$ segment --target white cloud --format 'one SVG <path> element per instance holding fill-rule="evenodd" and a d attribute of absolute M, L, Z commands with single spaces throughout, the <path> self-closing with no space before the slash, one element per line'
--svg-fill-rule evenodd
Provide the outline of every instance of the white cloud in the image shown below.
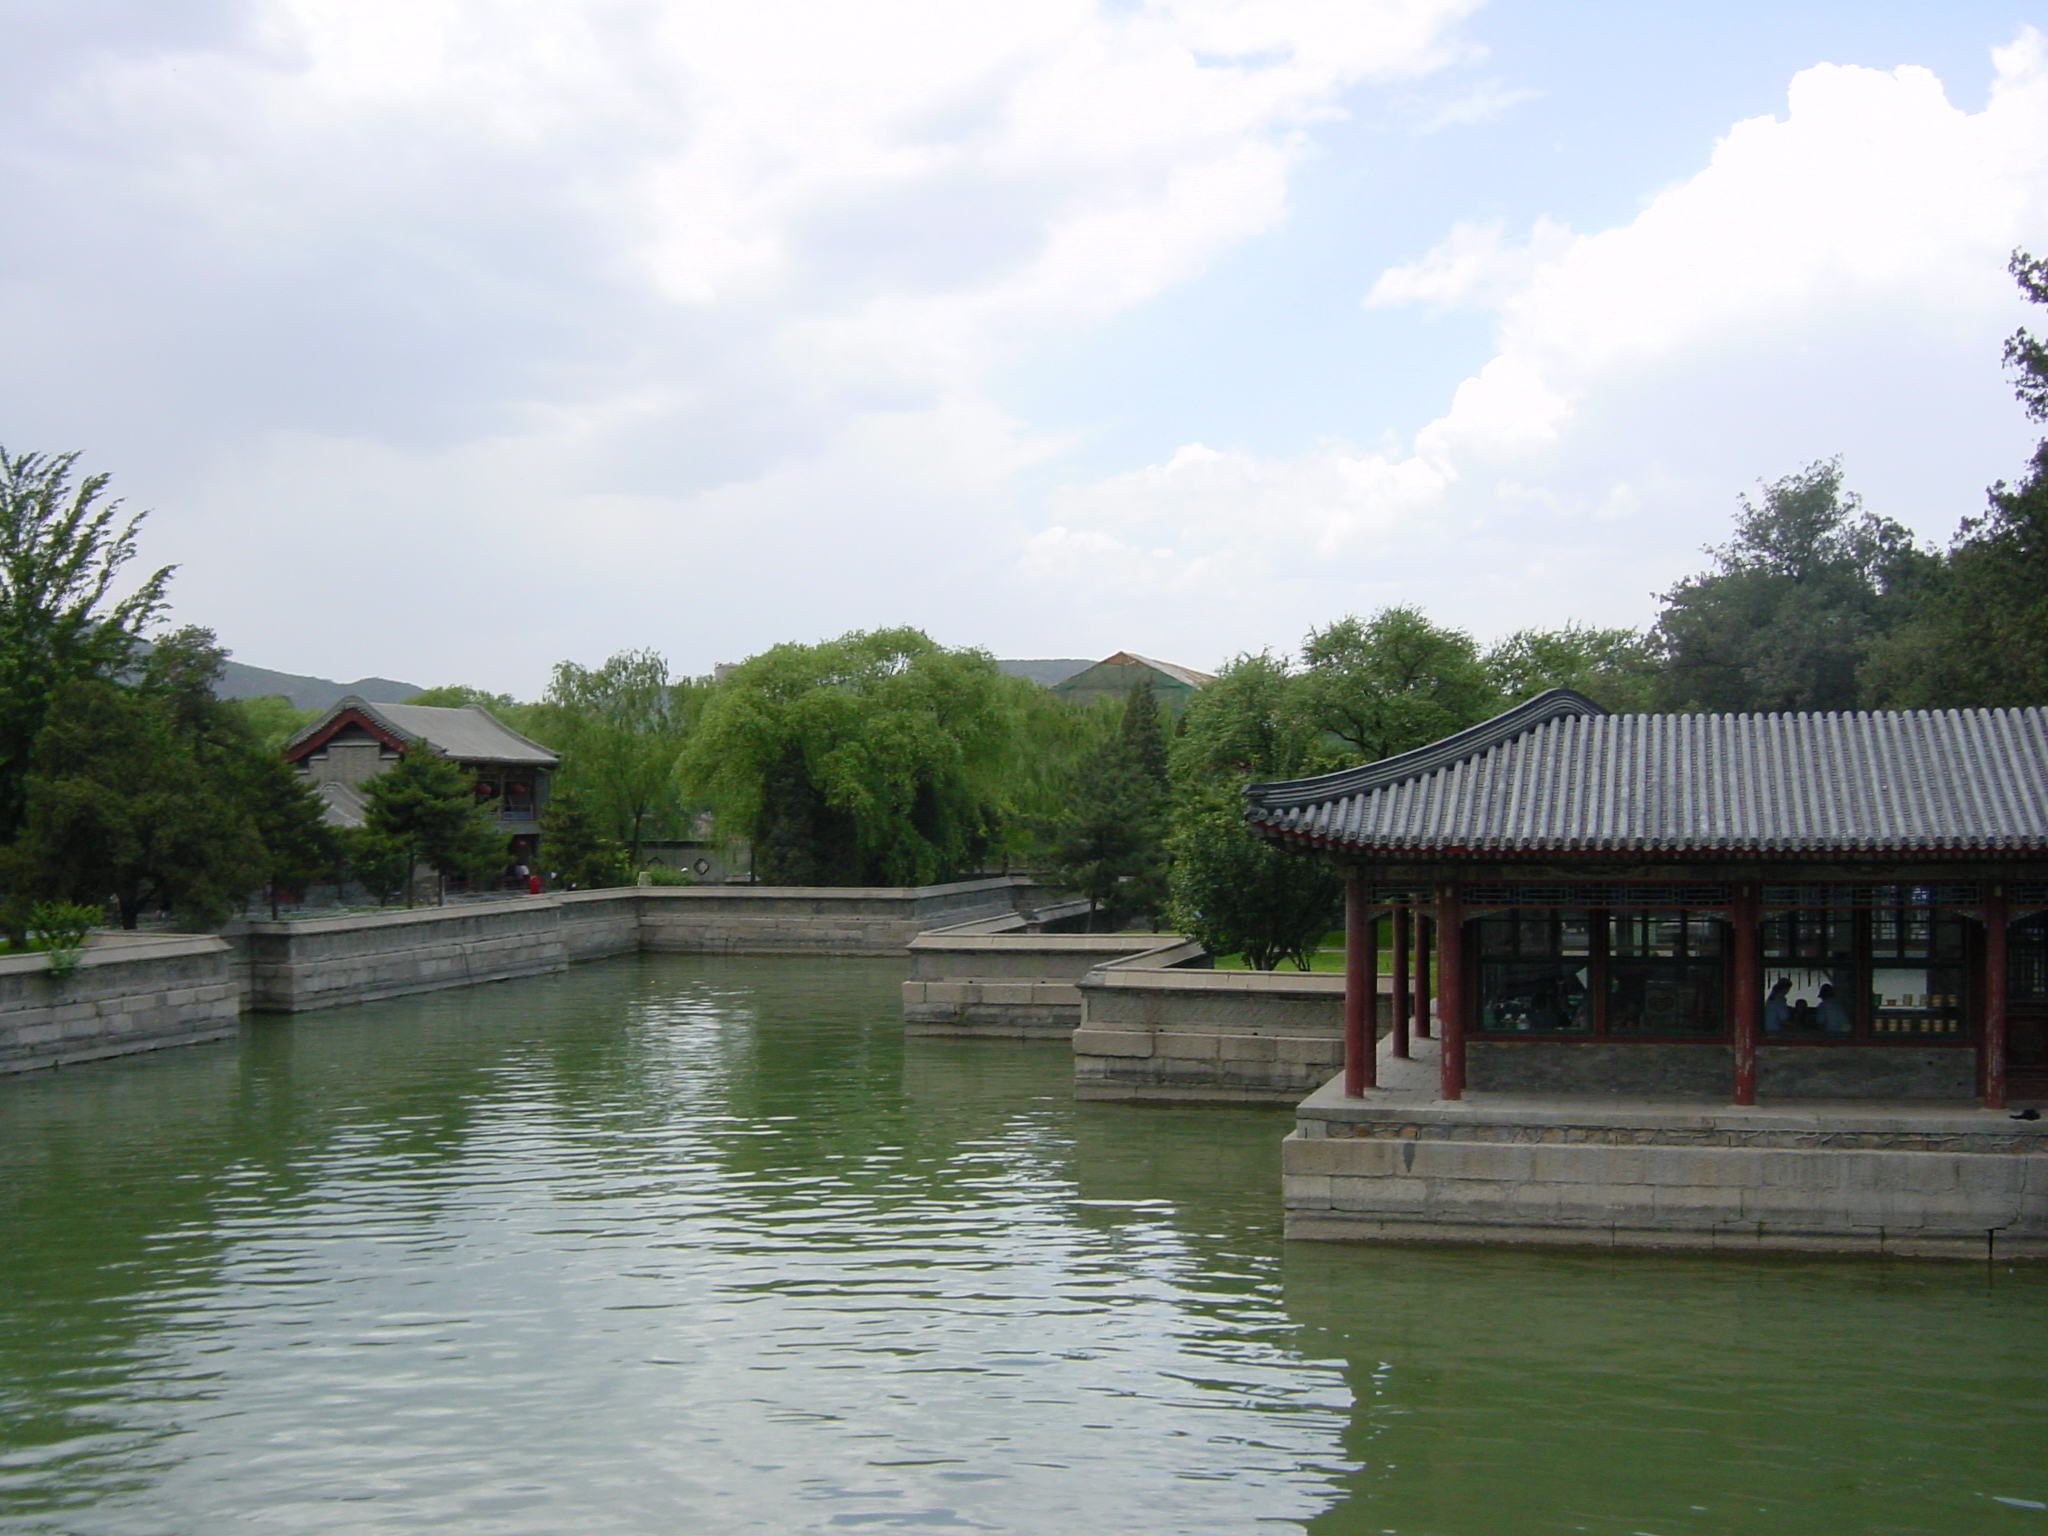
<path fill-rule="evenodd" d="M 1475 126 L 1492 122 L 1505 116 L 1516 107 L 1541 98 L 1544 93 L 1528 87 L 1509 87 L 1498 81 L 1485 81 L 1449 99 L 1435 103 L 1421 113 L 1418 128 L 1425 133 L 1437 132 L 1449 127 Z"/>
<path fill-rule="evenodd" d="M 662 560 L 730 633 L 700 665 L 789 625 L 725 594 L 758 591 L 752 567 L 778 564 L 792 589 L 829 591 L 860 547 L 976 549 L 963 510 L 1008 529 L 1006 474 L 1049 447 L 986 403 L 988 372 L 1022 349 L 1143 303 L 1286 216 L 1288 179 L 1313 127 L 1359 83 L 1415 78 L 1460 55 L 1447 30 L 1479 0 L 878 0 L 858 6 L 617 0 L 570 8 L 534 0 L 218 0 L 145 37 L 85 36 L 34 60 L 0 108 L 0 196 L 41 238 L 0 252 L 0 317 L 15 348 L 0 407 L 14 438 L 118 446 L 95 456 L 159 509 L 152 537 L 181 563 L 181 611 L 216 624 L 253 660 L 306 668 L 470 670 L 476 682 L 529 687 L 579 622 L 609 633 L 619 606 L 606 591 L 573 592 L 561 572 L 608 565 L 572 546 L 588 536 L 642 541 L 621 586 L 652 595 Z M 293 627 L 299 593 L 342 571 L 382 573 L 377 591 L 404 611 L 488 607 L 553 610 L 481 645 L 411 626 Z M 860 507 L 861 538 L 838 536 L 834 507 Z"/>
<path fill-rule="evenodd" d="M 1569 229 L 1545 217 L 1538 219 L 1526 243 L 1507 244 L 1503 221 L 1458 224 L 1444 242 L 1416 262 L 1388 269 L 1375 283 L 1365 302 L 1372 307 L 1419 303 L 1439 311 L 1465 307 L 1497 308 L 1526 289 L 1536 274 L 1564 254 L 1572 242 Z"/>
<path fill-rule="evenodd" d="M 1928 71 L 1817 66 L 1794 77 L 1785 115 L 1736 123 L 1697 174 L 1653 197 L 1628 224 L 1578 236 L 1545 219 L 1518 245 L 1496 224 L 1462 224 L 1421 260 L 1382 273 L 1367 303 L 1489 308 L 1499 313 L 1495 353 L 1401 453 L 1323 444 L 1288 462 L 1186 449 L 1167 464 L 1071 492 L 1034 550 L 1079 548 L 1143 522 L 1162 532 L 1144 547 L 1149 580 L 1166 587 L 1216 570 L 1267 569 L 1282 547 L 1319 566 L 1307 589 L 1326 615 L 1382 592 L 1395 550 L 1414 597 L 1485 632 L 1575 616 L 1637 623 L 1649 616 L 1648 594 L 1694 564 L 1743 485 L 1845 451 L 1853 484 L 1887 486 L 1874 503 L 1938 536 L 1978 506 L 1985 481 L 2017 468 L 2026 430 L 1997 373 L 1999 343 L 2021 308 L 2003 266 L 2012 247 L 2048 245 L 2048 46 L 2032 29 L 1996 54 L 1997 80 L 1982 112 L 1957 109 Z"/>

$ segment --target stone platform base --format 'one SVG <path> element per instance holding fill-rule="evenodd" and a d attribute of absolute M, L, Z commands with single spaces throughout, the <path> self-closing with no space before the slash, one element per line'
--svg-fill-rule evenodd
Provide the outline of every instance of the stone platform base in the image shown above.
<path fill-rule="evenodd" d="M 1070 1039 L 1081 1018 L 1079 988 L 1064 982 L 911 982 L 903 984 L 906 1036 L 999 1039 Z"/>
<path fill-rule="evenodd" d="M 912 974 L 902 987 L 906 1035 L 998 1039 L 1069 1038 L 1082 1020 L 1081 976 L 1101 963 L 1179 945 L 1179 935 L 1048 932 L 1045 924 L 1086 917 L 1089 905 L 1078 901 L 1049 901 L 1032 910 L 927 932 L 909 941 Z"/>
<path fill-rule="evenodd" d="M 1220 971 L 1206 968 L 1207 953 L 1190 939 L 1168 948 L 1097 966 L 1080 979 L 1081 1021 L 1073 1036 L 1076 1099 L 1105 1101 L 1240 1104 L 1296 1102 L 1342 1064 L 1343 977 L 1325 973 Z"/>
<path fill-rule="evenodd" d="M 1380 1062 L 1383 1088 L 1349 1100 L 1336 1079 L 1302 1102 L 1282 1154 L 1287 1236 L 1300 1239 L 1561 1244 L 1701 1249 L 1852 1251 L 1978 1258 L 2048 1257 L 2048 1121 L 2014 1121 L 2006 1113 L 1947 1103 L 1787 1100 L 1741 1108 L 1708 1099 L 1472 1094 L 1455 1104 L 1431 1097 L 1432 1045 L 1418 1042 L 1418 1062 Z"/>

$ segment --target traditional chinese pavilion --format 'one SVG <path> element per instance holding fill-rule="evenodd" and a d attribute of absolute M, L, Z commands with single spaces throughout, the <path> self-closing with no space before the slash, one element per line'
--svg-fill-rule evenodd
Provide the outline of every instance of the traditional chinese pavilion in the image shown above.
<path fill-rule="evenodd" d="M 1260 838 L 1332 862 L 1346 877 L 1348 954 L 1346 1097 L 1366 1095 L 1382 1069 L 1368 1021 L 1379 933 L 1391 926 L 1396 953 L 1392 1061 L 1430 1033 L 1434 983 L 1439 1101 L 1473 1092 L 1717 1096 L 1741 1106 L 1787 1099 L 1975 1099 L 1998 1108 L 2015 1094 L 2048 1092 L 2048 711 L 2032 709 L 1741 715 L 1614 715 L 1571 691 L 1553 690 L 1426 748 L 1352 770 L 1248 789 L 1248 822 Z"/>

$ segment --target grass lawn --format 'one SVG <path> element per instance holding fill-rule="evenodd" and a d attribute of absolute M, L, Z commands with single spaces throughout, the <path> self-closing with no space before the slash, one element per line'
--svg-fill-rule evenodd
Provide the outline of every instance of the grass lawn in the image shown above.
<path fill-rule="evenodd" d="M 1343 973 L 1344 967 L 1343 934 L 1341 930 L 1331 930 L 1323 936 L 1320 946 L 1312 956 L 1310 970 L 1314 972 Z M 1391 975 L 1393 970 L 1391 947 L 1391 920 L 1382 919 L 1380 925 L 1378 954 L 1380 975 Z M 1241 953 L 1215 956 L 1214 968 L 1242 970 L 1250 969 Z M 1281 971 L 1293 971 L 1292 963 L 1282 963 Z M 1432 979 L 1435 973 L 1432 955 Z"/>

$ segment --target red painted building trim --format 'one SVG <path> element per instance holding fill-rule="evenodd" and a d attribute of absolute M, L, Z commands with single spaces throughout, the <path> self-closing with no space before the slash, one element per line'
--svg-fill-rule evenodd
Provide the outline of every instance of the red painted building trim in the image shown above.
<path fill-rule="evenodd" d="M 360 726 L 384 745 L 401 753 L 410 749 L 415 743 L 394 733 L 380 723 L 354 708 L 344 711 L 329 721 L 314 734 L 291 749 L 287 754 L 287 761 L 296 764 L 326 746 L 329 741 L 349 725 Z"/>
<path fill-rule="evenodd" d="M 1377 929 L 1367 907 L 1362 881 L 1348 877 L 1345 883 L 1345 983 L 1344 1006 L 1345 1050 L 1345 1095 L 1360 1098 L 1366 1088 L 1376 1086 L 1376 1007 Z"/>
<path fill-rule="evenodd" d="M 1988 1108 L 2003 1109 L 2007 1099 L 2009 990 L 2009 902 L 2004 885 L 1994 885 L 1988 893 L 1982 909 L 1985 927 L 1984 960 L 1985 1007 L 1982 1040 L 1984 1102 Z"/>
<path fill-rule="evenodd" d="M 1761 1024 L 1759 907 L 1756 887 L 1746 885 L 1737 889 L 1731 918 L 1732 934 L 1733 992 L 1731 1015 L 1734 1049 L 1732 1095 L 1736 1105 L 1754 1105 L 1756 1097 L 1757 1055 Z"/>
<path fill-rule="evenodd" d="M 1427 1039 L 1432 1038 L 1430 961 L 1432 949 L 1433 920 L 1419 911 L 1415 917 L 1415 993 L 1414 1034 L 1416 1038 Z"/>
<path fill-rule="evenodd" d="M 1407 905 L 1393 908 L 1391 938 L 1392 954 L 1391 1040 L 1390 1053 L 1394 1059 L 1410 1059 L 1410 1031 L 1412 1000 L 1410 981 L 1411 917 Z"/>
<path fill-rule="evenodd" d="M 1458 886 L 1445 884 L 1439 891 L 1437 925 L 1440 1056 L 1440 1098 L 1453 1101 L 1462 1099 L 1466 1079 L 1464 1028 L 1465 981 L 1462 903 Z"/>

